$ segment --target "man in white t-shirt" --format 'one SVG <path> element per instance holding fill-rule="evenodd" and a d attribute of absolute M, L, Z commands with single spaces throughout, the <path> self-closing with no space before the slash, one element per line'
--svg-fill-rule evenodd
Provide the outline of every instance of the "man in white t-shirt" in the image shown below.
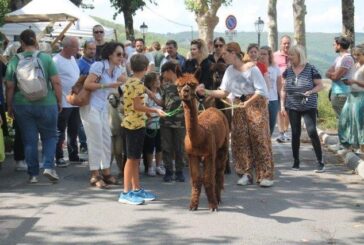
<path fill-rule="evenodd" d="M 147 73 L 150 72 L 154 72 L 155 68 L 155 63 L 153 55 L 151 53 L 147 53 L 145 49 L 145 43 L 143 39 L 139 38 L 137 39 L 135 39 L 135 52 L 131 54 L 128 58 L 127 65 L 128 70 L 128 74 L 132 75 L 131 74 L 130 63 L 130 58 L 135 54 L 144 54 L 147 58 L 149 61 L 148 70 L 147 68 Z"/>
<path fill-rule="evenodd" d="M 63 158 L 63 145 L 65 138 L 65 132 L 67 127 L 67 144 L 69 159 L 70 162 L 82 162 L 78 155 L 77 136 L 80 123 L 79 108 L 72 105 L 67 102 L 66 97 L 71 91 L 72 87 L 79 78 L 80 71 L 77 63 L 74 57 L 77 53 L 79 49 L 79 43 L 77 38 L 73 37 L 65 37 L 62 42 L 63 50 L 58 54 L 53 57 L 53 61 L 55 62 L 61 82 L 62 88 L 62 111 L 59 113 L 57 127 L 58 135 L 58 139 L 56 151 L 56 166 L 61 167 L 65 167 L 69 165 Z"/>

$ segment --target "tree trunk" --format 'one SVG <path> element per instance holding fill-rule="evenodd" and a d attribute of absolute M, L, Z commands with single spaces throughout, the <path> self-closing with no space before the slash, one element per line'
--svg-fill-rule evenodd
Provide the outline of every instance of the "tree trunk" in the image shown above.
<path fill-rule="evenodd" d="M 196 20 L 198 27 L 199 34 L 199 38 L 203 39 L 206 43 L 206 45 L 209 41 L 213 40 L 214 30 L 219 21 L 219 17 L 211 15 L 208 11 L 207 13 L 206 13 L 202 15 L 198 15 L 196 16 Z"/>
<path fill-rule="evenodd" d="M 342 30 L 342 34 L 345 36 L 350 38 L 351 40 L 351 48 L 355 46 L 355 38 L 354 19 L 354 0 L 342 0 L 342 25 L 343 23 Z"/>
<path fill-rule="evenodd" d="M 277 11 L 276 7 L 277 3 L 277 0 L 269 0 L 268 7 L 268 45 L 272 48 L 273 52 L 277 51 L 278 47 L 278 38 L 277 19 Z"/>
<path fill-rule="evenodd" d="M 306 49 L 306 45 L 305 28 L 305 15 L 307 14 L 306 9 L 305 0 L 293 0 L 293 6 L 294 26 L 294 38 L 296 42 L 297 45 L 301 45 L 302 46 Z"/>
<path fill-rule="evenodd" d="M 125 28 L 126 38 L 127 40 L 131 40 L 135 39 L 134 34 L 133 21 L 133 17 L 130 11 L 125 10 L 124 12 L 123 10 L 124 20 Z"/>

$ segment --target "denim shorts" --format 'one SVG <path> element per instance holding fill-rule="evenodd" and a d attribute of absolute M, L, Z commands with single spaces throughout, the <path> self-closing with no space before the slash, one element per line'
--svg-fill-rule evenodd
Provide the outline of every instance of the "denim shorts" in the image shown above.
<path fill-rule="evenodd" d="M 143 150 L 145 134 L 145 128 L 143 128 L 132 130 L 125 128 L 124 127 L 124 131 L 126 139 L 126 155 L 128 159 L 141 159 L 141 157 Z"/>

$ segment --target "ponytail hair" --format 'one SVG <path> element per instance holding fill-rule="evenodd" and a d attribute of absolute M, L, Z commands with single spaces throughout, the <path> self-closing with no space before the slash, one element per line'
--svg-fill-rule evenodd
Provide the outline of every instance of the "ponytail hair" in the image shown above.
<path fill-rule="evenodd" d="M 240 45 L 236 42 L 231 42 L 226 45 L 226 51 L 229 52 L 234 52 L 239 59 L 243 61 L 243 59 L 245 55 L 243 51 L 241 50 Z"/>

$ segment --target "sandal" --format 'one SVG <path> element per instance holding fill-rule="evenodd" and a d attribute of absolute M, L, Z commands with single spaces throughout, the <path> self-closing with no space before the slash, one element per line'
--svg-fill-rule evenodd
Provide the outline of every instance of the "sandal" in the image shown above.
<path fill-rule="evenodd" d="M 114 176 L 110 175 L 103 175 L 103 179 L 106 184 L 113 185 L 119 185 L 120 183 Z"/>
<path fill-rule="evenodd" d="M 93 176 L 92 178 L 91 176 L 90 182 L 91 186 L 97 187 L 101 189 L 108 189 L 108 187 L 101 176 Z"/>

